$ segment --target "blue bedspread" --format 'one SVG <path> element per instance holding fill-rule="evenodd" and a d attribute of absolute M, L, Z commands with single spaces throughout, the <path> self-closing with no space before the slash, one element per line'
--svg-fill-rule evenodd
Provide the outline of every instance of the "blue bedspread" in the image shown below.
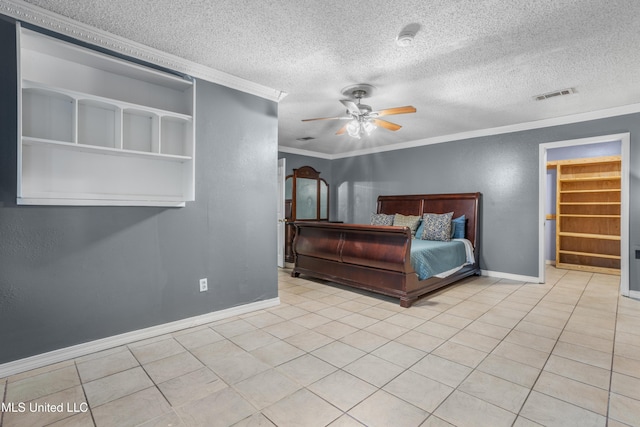
<path fill-rule="evenodd" d="M 411 242 L 411 263 L 420 280 L 423 280 L 430 277 L 450 270 L 463 265 L 467 262 L 467 259 L 464 242 L 456 240 L 448 242 L 414 239 Z"/>

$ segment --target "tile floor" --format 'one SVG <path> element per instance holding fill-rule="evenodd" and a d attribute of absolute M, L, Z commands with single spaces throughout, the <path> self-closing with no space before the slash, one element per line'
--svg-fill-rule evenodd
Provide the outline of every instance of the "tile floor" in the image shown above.
<path fill-rule="evenodd" d="M 279 272 L 280 306 L 85 356 L 0 380 L 0 396 L 5 396 L 1 426 L 328 426 L 607 426 L 640 425 L 640 301 L 619 297 L 617 277 L 548 268 L 546 285 L 529 284 L 476 276 L 422 299 L 409 309 L 401 309 L 395 300 L 300 278 L 290 278 L 286 269 Z M 9 412 L 11 402 L 16 412 Z"/>

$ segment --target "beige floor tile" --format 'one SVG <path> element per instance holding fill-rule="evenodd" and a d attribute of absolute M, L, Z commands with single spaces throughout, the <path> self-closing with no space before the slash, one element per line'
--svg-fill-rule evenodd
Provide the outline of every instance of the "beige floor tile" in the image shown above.
<path fill-rule="evenodd" d="M 341 411 L 316 395 L 305 389 L 302 389 L 289 396 L 266 408 L 263 412 L 267 418 L 271 420 L 274 424 L 280 427 L 297 427 L 301 426 L 316 427 L 325 426 L 335 420 L 342 415 Z"/>
<path fill-rule="evenodd" d="M 171 412 L 171 408 L 157 388 L 152 387 L 121 398 L 92 409 L 93 416 L 97 427 L 108 426 L 134 426 L 148 421 Z"/>
<path fill-rule="evenodd" d="M 256 413 L 251 416 L 244 419 L 233 425 L 233 427 L 274 427 L 276 426 L 261 413 Z"/>
<path fill-rule="evenodd" d="M 92 418 L 90 412 L 84 412 L 61 420 L 48 425 L 47 427 L 94 427 L 95 425 Z M 177 423 L 175 427 L 180 427 Z"/>
<path fill-rule="evenodd" d="M 519 416 L 516 420 L 513 425 L 513 427 L 544 427 L 544 426 L 533 421 L 527 419 L 523 417 Z"/>
<path fill-rule="evenodd" d="M 550 372 L 606 390 L 609 388 L 611 372 L 607 369 L 601 368 L 555 355 L 552 354 L 544 367 L 544 370 Z"/>
<path fill-rule="evenodd" d="M 370 307 L 370 305 L 368 304 L 363 304 L 363 303 L 352 300 L 351 300 L 344 303 L 338 305 L 337 307 L 345 309 L 350 311 L 354 313 L 363 311 L 364 310 Z"/>
<path fill-rule="evenodd" d="M 243 319 L 238 319 L 233 321 L 225 323 L 210 326 L 212 329 L 228 339 L 237 335 L 238 335 L 256 330 L 256 327 Z"/>
<path fill-rule="evenodd" d="M 89 360 L 77 363 L 77 368 L 83 382 L 87 382 L 119 372 L 130 369 L 139 365 L 139 363 L 129 350 L 125 350 L 103 357 Z"/>
<path fill-rule="evenodd" d="M 556 344 L 556 340 L 521 331 L 513 330 L 505 337 L 505 341 L 521 345 L 522 346 L 527 347 L 545 352 L 550 353 Z"/>
<path fill-rule="evenodd" d="M 367 382 L 377 387 L 381 387 L 405 370 L 401 367 L 384 359 L 375 356 L 371 354 L 367 354 L 342 368 L 343 370 L 350 373 Z"/>
<path fill-rule="evenodd" d="M 322 316 L 315 313 L 311 313 L 292 319 L 291 321 L 297 324 L 306 328 L 311 329 L 330 322 L 332 320 L 326 317 Z"/>
<path fill-rule="evenodd" d="M 601 338 L 591 336 L 576 332 L 568 331 L 564 331 L 560 337 L 559 341 L 578 345 L 586 347 L 600 351 L 605 352 L 611 353 L 613 350 L 613 340 L 608 340 Z"/>
<path fill-rule="evenodd" d="M 615 336 L 615 338 L 616 342 L 628 344 L 636 346 L 640 346 L 640 336 L 639 334 L 635 334 L 623 332 L 617 332 Z"/>
<path fill-rule="evenodd" d="M 561 335 L 563 329 L 544 325 L 523 320 L 515 326 L 514 330 L 520 331 L 533 334 L 555 340 Z"/>
<path fill-rule="evenodd" d="M 330 337 L 337 340 L 345 336 L 353 333 L 359 330 L 354 327 L 348 325 L 339 321 L 331 321 L 331 322 L 321 325 L 313 329 L 315 331 L 322 334 Z"/>
<path fill-rule="evenodd" d="M 260 312 L 262 313 L 251 316 L 245 317 L 244 316 L 244 320 L 258 328 L 262 328 L 276 324 L 281 322 L 285 319 L 269 312 Z"/>
<path fill-rule="evenodd" d="M 612 359 L 612 354 L 573 344 L 562 342 L 558 342 L 553 351 L 553 354 L 605 369 L 609 369 L 611 367 Z"/>
<path fill-rule="evenodd" d="M 477 370 L 496 376 L 524 387 L 531 388 L 538 377 L 540 369 L 521 363 L 517 361 L 501 357 L 494 354 L 489 354 L 477 368 Z"/>
<path fill-rule="evenodd" d="M 169 402 L 174 408 L 183 405 L 188 402 L 202 398 L 208 395 L 219 391 L 227 386 L 221 379 L 208 368 L 202 368 L 159 384 L 158 387 Z"/>
<path fill-rule="evenodd" d="M 316 313 L 332 320 L 338 320 L 351 314 L 352 312 L 335 306 L 331 306 L 327 308 L 319 311 Z"/>
<path fill-rule="evenodd" d="M 185 425 L 179 417 L 174 411 L 170 412 L 150 420 L 144 423 L 139 425 L 139 427 L 185 427 Z"/>
<path fill-rule="evenodd" d="M 224 339 L 224 337 L 216 332 L 209 328 L 202 329 L 191 332 L 178 335 L 174 335 L 174 338 L 184 347 L 188 350 L 192 350 L 199 347 L 215 342 L 220 341 Z"/>
<path fill-rule="evenodd" d="M 222 358 L 245 354 L 245 351 L 231 341 L 225 339 L 225 340 L 216 342 L 200 347 L 194 349 L 190 352 L 203 363 L 208 365 Z"/>
<path fill-rule="evenodd" d="M 278 338 L 268 333 L 261 330 L 256 330 L 234 336 L 228 339 L 243 349 L 247 351 L 251 351 L 266 345 L 271 344 L 279 340 Z"/>
<path fill-rule="evenodd" d="M 614 354 L 613 363 L 613 371 L 620 373 L 638 378 L 640 378 L 640 360 L 632 359 L 615 355 Z"/>
<path fill-rule="evenodd" d="M 366 316 L 379 320 L 383 320 L 395 315 L 397 312 L 378 307 L 374 306 L 361 311 L 360 314 Z"/>
<path fill-rule="evenodd" d="M 419 426 L 422 427 L 455 427 L 454 425 L 447 422 L 433 415 L 431 415 L 424 423 Z"/>
<path fill-rule="evenodd" d="M 636 426 L 640 425 L 640 401 L 614 393 L 610 393 L 609 412 L 609 417 L 613 419 L 631 426 Z"/>
<path fill-rule="evenodd" d="M 367 316 L 361 313 L 354 313 L 341 319 L 341 322 L 345 323 L 356 328 L 361 329 L 368 327 L 380 321 L 379 319 Z"/>
<path fill-rule="evenodd" d="M 312 352 L 313 355 L 339 368 L 341 368 L 350 363 L 363 356 L 366 353 L 356 348 L 338 341 L 335 341 Z"/>
<path fill-rule="evenodd" d="M 308 329 L 302 326 L 289 321 L 285 321 L 280 323 L 263 328 L 263 332 L 264 331 L 280 339 L 284 339 L 297 334 L 307 331 Z"/>
<path fill-rule="evenodd" d="M 606 416 L 608 397 L 608 391 L 546 371 L 543 370 L 533 389 L 537 391 L 599 414 Z"/>
<path fill-rule="evenodd" d="M 403 344 L 421 351 L 428 353 L 432 351 L 446 341 L 441 338 L 436 337 L 412 330 L 402 335 L 393 341 L 402 344 Z"/>
<path fill-rule="evenodd" d="M 81 386 L 77 385 L 46 395 L 40 396 L 34 400 L 15 400 L 6 398 L 4 403 L 11 402 L 15 404 L 15 412 L 10 412 L 0 413 L 2 416 L 2 426 L 8 427 L 45 426 L 58 421 L 65 420 L 76 414 L 74 411 L 78 411 L 85 407 L 80 405 L 87 403 Z M 24 412 L 20 412 L 19 403 L 24 403 Z M 55 410 L 47 409 L 55 406 Z M 78 420 L 72 420 L 73 423 Z"/>
<path fill-rule="evenodd" d="M 605 427 L 606 423 L 606 417 L 576 406 L 566 402 L 538 392 L 532 391 L 519 415 L 545 426 L 552 427 Z"/>
<path fill-rule="evenodd" d="M 184 352 L 148 363 L 142 366 L 151 378 L 156 384 L 161 383 L 204 367 L 204 366 L 194 355 L 189 352 Z"/>
<path fill-rule="evenodd" d="M 470 324 L 466 326 L 464 330 L 468 332 L 490 337 L 498 340 L 502 340 L 511 330 L 511 329 L 500 326 L 490 324 L 479 321 L 475 321 Z"/>
<path fill-rule="evenodd" d="M 476 370 L 469 375 L 457 389 L 461 391 L 514 413 L 518 413 L 529 393 L 530 389 L 516 384 L 498 377 Z"/>
<path fill-rule="evenodd" d="M 474 368 L 486 357 L 488 353 L 449 341 L 443 344 L 433 351 L 432 354 L 443 358 L 469 367 Z"/>
<path fill-rule="evenodd" d="M 219 391 L 176 408 L 175 411 L 184 423 L 186 427 L 201 427 L 199 426 L 224 427 L 229 426 L 250 416 L 255 412 L 255 408 L 233 389 L 228 387 Z"/>
<path fill-rule="evenodd" d="M 541 370 L 549 356 L 547 352 L 540 351 L 509 342 L 504 341 L 497 346 L 492 353 L 498 356 L 523 363 Z"/>
<path fill-rule="evenodd" d="M 640 361 L 640 346 L 632 345 L 620 342 L 616 342 L 615 345 L 614 352 L 616 355 Z"/>
<path fill-rule="evenodd" d="M 390 341 L 389 339 L 380 336 L 364 330 L 359 330 L 340 339 L 340 341 L 344 343 L 352 346 L 361 350 L 365 352 L 370 352 L 382 346 Z"/>
<path fill-rule="evenodd" d="M 400 375 L 383 387 L 384 390 L 428 412 L 433 412 L 442 401 L 454 390 L 453 388 L 416 373 L 406 371 Z"/>
<path fill-rule="evenodd" d="M 362 423 L 368 426 L 418 426 L 428 417 L 429 413 L 396 397 L 382 390 L 379 390 L 347 413 Z"/>
<path fill-rule="evenodd" d="M 241 395 L 258 409 L 262 409 L 299 390 L 301 386 L 276 370 L 271 369 L 237 383 L 233 386 Z"/>
<path fill-rule="evenodd" d="M 269 365 L 261 361 L 254 356 L 248 353 L 216 359 L 207 365 L 220 377 L 229 384 L 234 384 L 272 368 Z"/>
<path fill-rule="evenodd" d="M 314 331 L 306 331 L 286 338 L 285 341 L 305 351 L 310 352 L 326 345 L 334 341 L 333 339 L 325 335 L 318 333 Z"/>
<path fill-rule="evenodd" d="M 0 383 L 6 382 L 14 382 L 31 377 L 46 373 L 71 366 L 74 366 L 74 360 L 69 360 L 57 363 L 34 369 L 13 375 L 8 378 L 0 379 Z M 95 358 L 97 354 L 104 354 L 102 353 L 110 354 L 124 350 L 120 346 L 119 348 L 107 350 L 103 352 L 93 353 L 92 354 L 75 359 L 77 361 L 87 358 Z"/>
<path fill-rule="evenodd" d="M 392 316 L 385 319 L 384 320 L 389 323 L 408 329 L 412 329 L 426 322 L 426 319 L 424 319 L 403 313 L 397 313 Z"/>
<path fill-rule="evenodd" d="M 178 343 L 175 339 L 171 338 L 168 339 L 141 346 L 130 346 L 130 350 L 141 364 L 145 364 L 171 356 L 181 353 L 186 351 L 184 347 Z"/>
<path fill-rule="evenodd" d="M 440 382 L 451 387 L 456 387 L 468 376 L 472 369 L 468 367 L 431 354 L 425 357 L 410 368 L 411 371 L 416 372 L 422 375 Z"/>
<path fill-rule="evenodd" d="M 611 392 L 631 398 L 640 401 L 640 378 L 637 378 L 613 372 L 611 379 Z"/>
<path fill-rule="evenodd" d="M 146 389 L 154 385 L 150 378 L 140 366 L 126 371 L 121 372 L 86 383 L 83 386 L 89 404 L 93 408 L 133 393 L 139 391 Z"/>
<path fill-rule="evenodd" d="M 460 328 L 444 325 L 430 320 L 416 328 L 414 330 L 422 333 L 446 340 L 450 338 L 459 332 Z"/>
<path fill-rule="evenodd" d="M 451 338 L 450 342 L 459 344 L 487 353 L 491 352 L 500 342 L 500 340 L 484 335 L 477 334 L 466 329 L 465 328 Z"/>
<path fill-rule="evenodd" d="M 511 426 L 515 419 L 516 415 L 499 407 L 460 391 L 454 391 L 435 411 L 433 414 L 438 417 L 459 427 L 475 427 L 482 425 L 495 427 L 504 426 Z"/>
<path fill-rule="evenodd" d="M 346 414 L 345 414 L 340 417 L 327 426 L 330 427 L 363 427 L 364 425 L 357 421 L 353 418 L 350 416 Z"/>
<path fill-rule="evenodd" d="M 431 319 L 431 321 L 439 324 L 448 326 L 453 327 L 457 329 L 462 329 L 471 323 L 473 320 L 468 318 L 450 314 L 451 310 L 447 310 L 447 312 L 441 314 Z"/>
<path fill-rule="evenodd" d="M 279 316 L 286 320 L 290 320 L 294 318 L 302 316 L 309 313 L 308 311 L 300 308 L 296 306 L 283 306 L 281 303 L 281 306 L 269 309 L 269 312 Z"/>
<path fill-rule="evenodd" d="M 76 368 L 72 365 L 59 369 L 24 378 L 17 381 L 8 381 L 6 388 L 5 402 L 25 402 L 35 400 L 40 398 L 81 384 Z"/>
<path fill-rule="evenodd" d="M 279 340 L 271 344 L 259 348 L 250 352 L 253 355 L 263 362 L 273 367 L 277 366 L 305 354 L 304 351 L 284 341 Z"/>
<path fill-rule="evenodd" d="M 396 325 L 395 325 L 384 320 L 367 327 L 363 329 L 388 339 L 392 340 L 409 331 L 411 329 Z"/>
<path fill-rule="evenodd" d="M 371 352 L 371 354 L 393 363 L 405 369 L 407 369 L 425 356 L 426 352 L 422 351 L 400 343 L 396 341 L 392 341 Z"/>
<path fill-rule="evenodd" d="M 305 355 L 285 363 L 277 367 L 276 370 L 284 374 L 302 386 L 307 386 L 320 379 L 336 371 L 336 367 L 310 354 L 305 354 Z"/>
<path fill-rule="evenodd" d="M 362 380 L 356 376 L 341 370 L 339 370 L 331 374 L 310 385 L 308 389 L 330 403 L 343 411 L 347 411 L 362 401 L 375 392 L 377 388 L 369 382 Z"/>
<path fill-rule="evenodd" d="M 509 317 L 499 314 L 495 313 L 493 309 L 478 318 L 479 321 L 495 325 L 509 328 L 513 328 L 521 319 Z"/>

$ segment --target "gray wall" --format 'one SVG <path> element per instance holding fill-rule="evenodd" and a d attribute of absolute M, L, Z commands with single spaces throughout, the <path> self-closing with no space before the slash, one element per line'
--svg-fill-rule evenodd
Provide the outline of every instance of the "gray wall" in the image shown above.
<path fill-rule="evenodd" d="M 377 195 L 384 194 L 471 192 L 480 191 L 483 195 L 481 210 L 481 269 L 537 277 L 538 273 L 538 180 L 539 144 L 543 143 L 627 132 L 631 133 L 630 226 L 630 248 L 640 245 L 640 179 L 640 114 L 624 116 L 521 132 L 458 141 L 336 160 L 332 161 L 332 182 L 336 193 L 332 202 L 337 210 L 337 219 L 347 222 L 366 223 L 369 219 L 369 214 L 375 210 Z M 639 262 L 634 256 L 630 256 L 630 290 L 640 290 Z"/>
<path fill-rule="evenodd" d="M 15 29 L 12 23 L 0 20 L 0 236 L 0 363 L 6 362 L 68 346 L 253 302 L 277 297 L 276 241 L 277 103 L 203 81 L 197 81 L 196 150 L 196 201 L 182 208 L 124 207 L 68 207 L 16 206 L 16 82 Z M 198 292 L 198 280 L 204 277 L 209 279 L 209 292 Z"/>

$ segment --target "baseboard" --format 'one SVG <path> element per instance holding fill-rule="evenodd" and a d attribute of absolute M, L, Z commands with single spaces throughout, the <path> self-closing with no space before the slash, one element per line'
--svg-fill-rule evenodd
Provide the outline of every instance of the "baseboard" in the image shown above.
<path fill-rule="evenodd" d="M 500 272 L 485 270 L 481 270 L 481 275 L 483 276 L 500 278 L 518 281 L 525 282 L 541 283 L 540 278 L 531 276 L 518 275 L 509 273 Z"/>
<path fill-rule="evenodd" d="M 247 304 L 159 325 L 80 344 L 25 358 L 3 364 L 0 364 L 0 378 L 6 377 L 30 370 L 104 350 L 165 334 L 209 323 L 231 317 L 280 305 L 280 301 L 277 297 L 272 299 Z"/>
<path fill-rule="evenodd" d="M 629 291 L 628 297 L 635 299 L 640 300 L 640 291 L 630 290 Z"/>
<path fill-rule="evenodd" d="M 556 265 L 556 261 L 554 260 L 545 260 L 545 264 L 547 265 L 551 265 L 555 266 Z"/>

